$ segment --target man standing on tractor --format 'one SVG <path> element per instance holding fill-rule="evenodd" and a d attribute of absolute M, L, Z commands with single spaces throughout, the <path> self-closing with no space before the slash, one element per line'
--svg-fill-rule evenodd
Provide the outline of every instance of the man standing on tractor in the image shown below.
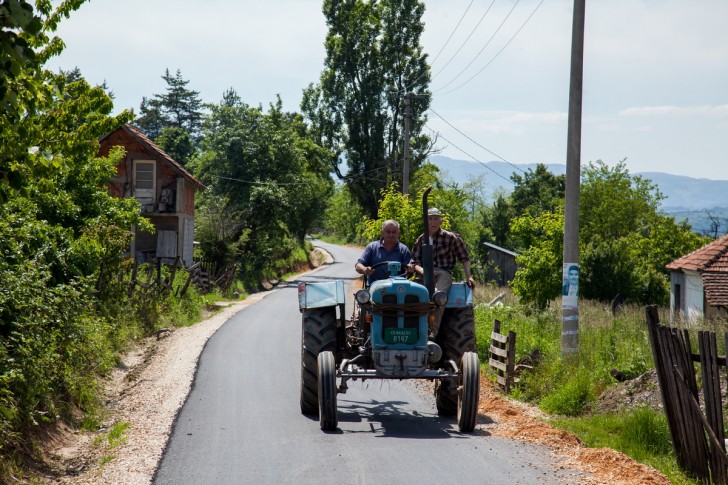
<path fill-rule="evenodd" d="M 452 284 L 452 272 L 457 261 L 461 261 L 465 274 L 467 284 L 471 289 L 475 289 L 475 282 L 472 276 L 469 260 L 469 255 L 466 245 L 460 236 L 456 233 L 445 230 L 441 228 L 443 220 L 441 211 L 436 208 L 429 208 L 428 213 L 429 239 L 432 246 L 432 253 L 434 269 L 434 277 L 435 291 L 442 291 L 448 293 Z M 412 250 L 414 271 L 420 275 L 424 275 L 422 256 L 423 235 L 419 235 Z M 444 310 L 444 306 L 438 309 L 433 326 L 430 330 L 432 338 L 437 335 Z"/>
<path fill-rule="evenodd" d="M 386 264 L 378 264 L 390 261 L 396 261 L 401 263 L 403 272 L 406 269 L 411 270 L 410 264 L 412 259 L 410 251 L 403 243 L 399 242 L 400 228 L 399 223 L 395 220 L 390 219 L 383 223 L 381 232 L 382 238 L 368 244 L 355 266 L 355 270 L 360 274 L 365 275 L 367 287 L 371 285 L 374 281 L 385 279 L 391 277 Z"/>

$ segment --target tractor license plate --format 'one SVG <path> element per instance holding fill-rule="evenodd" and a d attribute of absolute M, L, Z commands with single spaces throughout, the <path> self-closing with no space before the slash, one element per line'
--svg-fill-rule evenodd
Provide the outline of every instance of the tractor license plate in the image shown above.
<path fill-rule="evenodd" d="M 384 331 L 384 339 L 386 344 L 415 344 L 417 340 L 417 329 L 413 328 L 386 328 Z"/>

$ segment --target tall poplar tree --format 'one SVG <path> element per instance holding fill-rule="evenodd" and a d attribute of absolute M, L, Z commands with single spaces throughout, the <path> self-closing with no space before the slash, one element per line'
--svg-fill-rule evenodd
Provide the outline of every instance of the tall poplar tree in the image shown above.
<path fill-rule="evenodd" d="M 345 183 L 369 218 L 376 218 L 378 201 L 382 190 L 394 182 L 402 182 L 404 94 L 411 92 L 417 94 L 411 110 L 411 174 L 425 160 L 431 146 L 428 138 L 422 132 L 431 98 L 429 90 L 430 69 L 419 41 L 423 30 L 422 16 L 425 8 L 423 2 L 415 0 L 324 0 L 323 11 L 328 27 L 325 66 L 319 82 L 305 90 L 301 108 L 319 141 L 337 155 L 332 161 L 332 168 Z M 343 173 L 340 167 L 344 162 L 347 168 Z"/>

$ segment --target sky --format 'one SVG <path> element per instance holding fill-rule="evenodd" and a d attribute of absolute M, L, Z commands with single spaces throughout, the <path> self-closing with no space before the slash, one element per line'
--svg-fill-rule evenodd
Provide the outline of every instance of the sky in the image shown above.
<path fill-rule="evenodd" d="M 728 181 L 728 3 L 723 0 L 586 0 L 581 163 L 600 160 L 611 166 L 624 160 L 629 173 L 657 172 Z M 137 111 L 142 98 L 164 93 L 167 85 L 161 77 L 167 69 L 180 72 L 204 102 L 217 103 L 230 86 L 250 105 L 267 107 L 280 94 L 285 110 L 298 111 L 303 88 L 319 79 L 323 67 L 326 27 L 319 0 L 90 0 L 61 24 L 57 33 L 67 45 L 63 53 L 48 64 L 51 69 L 78 67 L 88 81 L 95 85 L 105 81 L 115 95 L 115 112 L 131 107 Z M 425 0 L 423 46 L 431 61 L 433 99 L 426 132 L 438 134 L 439 155 L 476 162 L 500 160 L 512 163 L 566 163 L 569 85 L 573 0 Z"/>

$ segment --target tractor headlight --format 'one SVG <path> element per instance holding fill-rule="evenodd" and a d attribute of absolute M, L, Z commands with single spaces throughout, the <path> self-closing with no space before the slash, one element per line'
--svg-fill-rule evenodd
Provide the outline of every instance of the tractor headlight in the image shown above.
<path fill-rule="evenodd" d="M 446 304 L 447 302 L 447 294 L 442 291 L 438 291 L 433 294 L 432 301 L 438 306 L 442 306 Z"/>
<path fill-rule="evenodd" d="M 369 302 L 371 297 L 369 291 L 365 289 L 360 289 L 362 290 L 357 291 L 355 295 L 355 297 L 356 301 L 360 304 L 365 304 Z"/>

